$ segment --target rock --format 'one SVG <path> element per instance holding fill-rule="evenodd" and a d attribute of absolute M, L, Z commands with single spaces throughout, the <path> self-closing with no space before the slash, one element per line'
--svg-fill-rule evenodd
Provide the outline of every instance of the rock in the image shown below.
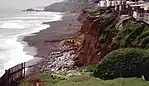
<path fill-rule="evenodd" d="M 76 57 L 75 51 L 74 53 L 74 50 L 70 50 L 63 52 L 61 51 L 53 52 L 50 54 L 49 55 L 47 58 L 43 59 L 42 60 L 41 64 L 38 66 L 41 72 L 51 72 L 49 71 L 54 72 L 60 72 L 72 69 L 74 67 L 74 63 L 76 63 L 72 60 Z M 60 48 L 63 49 L 64 49 L 64 50 L 72 47 L 68 46 L 64 46 Z"/>
<path fill-rule="evenodd" d="M 23 10 L 26 11 L 36 11 L 32 8 L 28 8 L 30 9 Z"/>

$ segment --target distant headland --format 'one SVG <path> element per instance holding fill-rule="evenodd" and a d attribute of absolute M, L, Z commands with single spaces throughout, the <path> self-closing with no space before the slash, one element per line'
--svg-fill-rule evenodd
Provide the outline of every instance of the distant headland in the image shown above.
<path fill-rule="evenodd" d="M 29 12 L 33 11 L 40 12 L 44 10 L 40 9 L 37 9 L 30 8 L 22 10 L 23 11 Z"/>

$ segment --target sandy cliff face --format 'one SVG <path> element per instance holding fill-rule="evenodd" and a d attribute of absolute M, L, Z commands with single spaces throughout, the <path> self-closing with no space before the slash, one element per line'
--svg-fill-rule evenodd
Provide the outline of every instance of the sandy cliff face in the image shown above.
<path fill-rule="evenodd" d="M 98 63 L 108 51 L 109 49 L 109 45 L 115 35 L 112 30 L 112 29 L 114 30 L 116 29 L 113 24 L 114 24 L 115 20 L 116 22 L 117 15 L 114 15 L 112 11 L 112 9 L 106 9 L 105 12 L 99 11 L 96 16 L 96 13 L 93 14 L 95 15 L 90 14 L 90 12 L 83 10 L 79 17 L 78 18 L 78 22 L 79 20 L 82 24 L 82 26 L 78 36 L 70 39 L 65 40 L 63 43 L 63 45 L 65 45 L 69 43 L 70 46 L 71 44 L 71 47 L 77 47 L 75 51 L 75 54 L 76 52 L 78 56 L 74 59 L 76 64 L 74 65 L 80 66 L 84 66 L 89 64 Z M 104 37 L 106 38 L 102 39 L 102 35 L 106 36 Z M 109 29 L 111 29 L 111 32 L 109 31 L 108 30 Z M 107 28 L 107 31 L 106 30 Z M 101 31 L 102 30 L 104 31 Z"/>
<path fill-rule="evenodd" d="M 119 48 L 127 48 L 127 47 L 148 49 L 149 43 L 148 35 L 149 25 L 144 22 L 138 21 L 131 17 L 132 16 L 122 15 L 116 15 L 119 13 L 117 13 L 112 9 L 114 8 L 96 8 L 96 10 L 89 11 L 83 10 L 78 19 L 82 24 L 82 27 L 78 36 L 73 39 L 74 45 L 76 41 L 77 42 L 79 42 L 75 39 L 79 39 L 81 40 L 78 46 L 77 47 L 76 53 L 78 56 L 74 59 L 77 66 L 85 66 L 89 64 L 92 64 L 97 63 L 108 53 Z M 81 36 L 82 38 L 79 37 Z"/>
<path fill-rule="evenodd" d="M 92 55 L 92 50 L 94 50 L 94 48 L 98 41 L 98 37 L 97 26 L 98 22 L 92 22 L 88 20 L 86 20 L 83 25 L 81 29 L 81 35 L 84 35 L 84 37 L 82 45 L 78 53 L 78 58 L 76 60 L 77 65 L 79 66 L 86 65 L 87 64 L 92 63 L 94 62 L 90 60 L 93 60 Z"/>
<path fill-rule="evenodd" d="M 82 25 L 81 29 L 76 37 L 67 39 L 62 42 L 62 45 L 65 45 L 71 47 L 71 49 L 73 49 L 76 56 L 74 59 L 75 63 L 75 66 L 82 67 L 80 66 L 85 66 L 89 64 L 91 64 L 98 63 L 104 56 L 110 52 L 119 48 L 135 47 L 140 48 L 144 48 L 148 49 L 148 43 L 149 43 L 148 39 L 148 35 L 149 25 L 143 22 L 136 21 L 135 19 L 130 16 L 124 15 L 116 15 L 119 13 L 117 13 L 112 9 L 114 8 L 96 8 L 96 10 L 93 10 L 93 9 L 89 11 L 89 9 L 83 10 L 82 11 L 82 12 L 78 18 L 78 21 L 82 23 Z"/>

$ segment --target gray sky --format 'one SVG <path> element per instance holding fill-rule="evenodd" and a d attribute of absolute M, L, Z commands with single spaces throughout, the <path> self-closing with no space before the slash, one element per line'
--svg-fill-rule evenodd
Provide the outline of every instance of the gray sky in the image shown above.
<path fill-rule="evenodd" d="M 13 9 L 11 8 L 16 9 L 20 9 L 34 7 L 41 6 L 45 6 L 55 2 L 64 1 L 62 0 L 0 0 L 0 9 L 5 9 L 3 8 L 8 9 Z"/>

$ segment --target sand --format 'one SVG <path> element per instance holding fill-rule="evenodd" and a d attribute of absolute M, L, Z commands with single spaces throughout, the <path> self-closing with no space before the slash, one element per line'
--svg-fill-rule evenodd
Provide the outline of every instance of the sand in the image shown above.
<path fill-rule="evenodd" d="M 31 60 L 33 61 L 27 62 L 28 67 L 31 66 L 33 67 L 29 69 L 27 75 L 32 75 L 39 74 L 40 72 L 38 68 L 37 68 L 35 64 L 41 63 L 40 62 L 38 58 L 43 58 L 43 59 L 48 57 L 52 52 L 55 52 L 59 50 L 60 44 L 59 46 L 60 41 L 63 41 L 61 40 L 66 39 L 74 36 L 77 35 L 77 34 L 81 27 L 81 25 L 77 20 L 77 19 L 79 15 L 80 14 L 75 13 L 73 14 L 65 14 L 63 18 L 61 19 L 63 20 L 51 22 L 45 22 L 42 24 L 49 24 L 50 26 L 49 28 L 39 31 L 41 32 L 35 33 L 33 34 L 35 35 L 32 35 L 24 37 L 23 41 L 27 42 L 30 47 L 35 47 L 37 50 L 37 55 L 35 55 L 35 59 Z M 25 51 L 29 51 L 31 50 L 27 50 Z M 26 47 L 25 49 L 27 49 Z M 30 49 L 29 47 L 28 49 Z"/>
<path fill-rule="evenodd" d="M 59 21 L 49 22 L 43 23 L 45 24 L 49 24 L 50 26 L 50 27 L 41 31 L 37 33 L 33 33 L 36 34 L 32 36 L 28 36 L 24 38 L 24 42 L 25 41 L 27 42 L 29 46 L 33 46 L 37 48 L 37 53 L 36 57 L 41 57 L 43 58 L 48 56 L 52 51 L 56 51 L 58 48 L 59 41 L 60 41 L 67 38 L 72 37 L 77 34 L 81 26 L 81 25 L 76 19 L 78 18 L 78 14 L 68 14 L 70 15 L 66 15 L 62 18 L 63 19 Z"/>

